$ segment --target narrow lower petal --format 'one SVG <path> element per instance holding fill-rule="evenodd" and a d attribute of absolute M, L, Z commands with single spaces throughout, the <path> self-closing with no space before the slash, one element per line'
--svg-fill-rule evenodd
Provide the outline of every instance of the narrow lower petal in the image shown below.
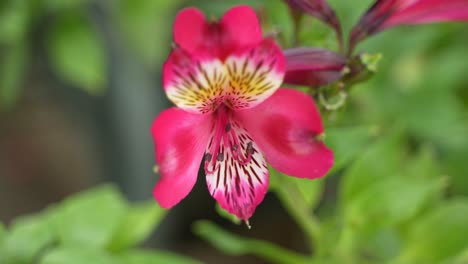
<path fill-rule="evenodd" d="M 222 208 L 235 215 L 240 219 L 247 221 L 253 214 L 257 206 L 263 200 L 268 188 L 268 171 L 266 163 L 257 145 L 252 139 L 248 132 L 236 121 L 230 121 L 224 129 L 223 127 L 224 135 L 220 138 L 213 134 L 205 153 L 205 168 L 207 185 L 211 194 L 218 202 Z"/>
<path fill-rule="evenodd" d="M 288 175 L 304 178 L 315 178 L 324 176 L 333 165 L 333 154 L 318 137 L 323 133 L 323 127 L 319 113 L 312 99 L 302 92 L 295 90 L 281 88 L 263 103 L 254 108 L 243 110 L 236 112 L 236 116 L 249 132 L 264 154 L 268 162 L 276 169 Z"/>
<path fill-rule="evenodd" d="M 232 109 L 244 109 L 253 107 L 259 104 L 274 93 L 280 86 L 283 80 L 286 62 L 283 54 L 281 50 L 273 40 L 269 39 L 265 39 L 259 45 L 246 49 L 240 50 L 227 58 L 225 62 L 226 70 L 228 77 L 228 86 L 226 92 L 226 104 Z"/>
<path fill-rule="evenodd" d="M 190 112 L 206 114 L 214 111 L 224 100 L 224 89 L 227 83 L 227 78 L 225 68 L 223 64 L 219 59 L 205 56 L 199 57 L 192 55 L 181 49 L 175 49 L 170 55 L 163 67 L 163 87 L 168 97 L 174 104 L 180 108 Z"/>
<path fill-rule="evenodd" d="M 159 167 L 160 178 L 154 189 L 153 195 L 160 205 L 165 208 L 169 208 L 175 205 L 189 193 L 195 184 L 201 160 L 208 141 L 212 125 L 212 121 L 210 116 L 201 115 L 189 113 L 177 108 L 171 108 L 164 111 L 157 117 L 152 126 L 151 131 L 155 143 L 156 155 L 156 162 Z"/>

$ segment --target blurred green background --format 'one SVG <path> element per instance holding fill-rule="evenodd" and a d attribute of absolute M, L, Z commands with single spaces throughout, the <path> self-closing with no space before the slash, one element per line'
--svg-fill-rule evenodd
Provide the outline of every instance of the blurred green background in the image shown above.
<path fill-rule="evenodd" d="M 41 211 L 75 193 L 103 182 L 113 182 L 124 195 L 115 199 L 118 192 L 112 187 L 105 187 L 88 202 L 71 209 L 79 217 L 90 214 L 104 221 L 82 220 L 98 234 L 113 224 L 120 232 L 99 236 L 91 235 L 91 244 L 101 245 L 113 253 L 144 240 L 144 247 L 175 252 L 206 263 L 268 263 L 272 260 L 253 250 L 241 239 L 232 241 L 228 234 L 219 234 L 206 222 L 195 225 L 196 237 L 192 232 L 192 223 L 200 219 L 211 219 L 237 235 L 264 240 L 303 254 L 310 252 L 304 232 L 273 193 L 269 193 L 251 220 L 252 230 L 234 225 L 216 214 L 214 201 L 206 190 L 204 178 L 200 177 L 193 192 L 163 218 L 163 211 L 153 206 L 129 220 L 122 211 L 138 210 L 119 205 L 121 209 L 108 209 L 126 198 L 133 202 L 151 200 L 152 189 L 158 177 L 152 170 L 154 163 L 153 144 L 149 129 L 158 112 L 170 105 L 161 89 L 161 66 L 170 50 L 172 21 L 178 9 L 196 5 L 209 17 L 218 17 L 232 5 L 250 3 L 258 12 L 265 32 L 280 31 L 278 38 L 283 48 L 290 48 L 293 28 L 286 5 L 281 0 L 237 1 L 162 0 L 1 0 L 0 5 L 0 222 L 9 227 L 25 221 L 22 216 Z M 310 207 L 322 221 L 323 247 L 326 252 L 336 252 L 349 261 L 334 262 L 329 258 L 324 263 L 467 263 L 468 254 L 468 25 L 460 22 L 395 28 L 368 39 L 358 47 L 358 51 L 383 54 L 377 73 L 373 78 L 352 88 L 346 106 L 338 111 L 323 113 L 328 144 L 335 151 L 336 165 L 326 179 L 314 181 L 303 191 L 316 196 Z M 325 25 L 307 16 L 302 22 L 300 44 L 337 50 L 334 33 Z M 334 0 L 329 3 L 336 9 L 346 33 L 373 1 L 367 0 L 343 1 Z M 21 255 L 36 254 L 41 245 L 30 245 L 31 241 L 43 237 L 43 228 L 28 228 L 23 237 L 9 239 L 20 242 L 8 249 Z M 43 263 L 85 263 L 60 261 L 61 256 L 82 256 L 80 247 L 58 252 Z M 136 224 L 146 222 L 132 239 L 118 238 L 124 230 L 131 233 Z M 60 218 L 61 230 L 74 229 L 72 212 L 67 218 Z M 141 256 L 126 261 L 122 263 L 144 263 Z M 20 258 L 9 263 L 31 263 L 31 259 Z M 69 241 L 68 231 L 63 231 L 60 242 Z M 198 236 L 209 240 L 222 250 L 216 250 Z M 116 263 L 92 259 L 88 263 Z M 0 249 L 2 245 L 3 228 L 0 224 Z M 115 223 L 105 217 L 124 218 Z M 258 256 L 229 256 L 250 253 Z"/>

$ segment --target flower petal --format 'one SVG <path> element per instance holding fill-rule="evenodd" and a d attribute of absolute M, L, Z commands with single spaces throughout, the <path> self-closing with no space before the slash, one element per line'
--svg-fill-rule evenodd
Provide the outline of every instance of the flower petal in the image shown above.
<path fill-rule="evenodd" d="M 326 85 L 339 79 L 342 77 L 342 71 L 346 64 L 346 60 L 343 56 L 328 50 L 315 48 L 294 48 L 285 50 L 284 54 L 286 58 L 286 74 L 283 82 L 298 85 L 304 85 L 316 87 Z"/>
<path fill-rule="evenodd" d="M 183 49 L 190 53 L 194 52 L 201 46 L 203 46 L 203 42 L 205 41 L 207 24 L 204 14 L 199 10 L 195 8 L 187 8 L 180 11 L 177 15 L 174 23 L 173 30 L 173 37 L 175 42 Z"/>
<path fill-rule="evenodd" d="M 233 109 L 241 109 L 254 107 L 273 94 L 280 86 L 283 80 L 285 69 L 285 59 L 281 50 L 273 40 L 269 39 L 264 39 L 259 45 L 239 51 L 233 54 L 226 59 L 225 64 L 228 77 L 228 86 L 226 92 L 226 104 Z"/>
<path fill-rule="evenodd" d="M 451 1 L 443 0 L 421 0 L 419 1 L 412 1 L 401 7 L 400 10 L 390 17 L 382 26 L 384 28 L 395 26 L 401 24 L 413 24 L 448 21 L 464 21 L 468 20 L 468 0 L 449 0 Z M 404 0 L 399 2 L 405 2 Z"/>
<path fill-rule="evenodd" d="M 468 0 L 377 0 L 360 19 L 359 23 L 352 29 L 350 40 L 350 46 L 353 48 L 360 41 L 371 35 L 378 33 L 385 29 L 404 24 L 413 24 L 448 21 L 468 21 Z"/>
<path fill-rule="evenodd" d="M 212 121 L 210 116 L 189 113 L 177 108 L 171 108 L 164 111 L 157 117 L 152 126 L 151 131 L 155 143 L 156 155 L 156 161 L 159 167 L 160 178 L 154 189 L 153 195 L 160 205 L 165 208 L 169 208 L 175 205 L 189 193 L 195 184 L 201 160 L 209 138 Z"/>
<path fill-rule="evenodd" d="M 241 48 L 257 45 L 263 40 L 260 24 L 255 12 L 252 8 L 246 5 L 242 5 L 240 6 L 234 7 L 226 12 L 220 21 L 220 24 L 223 31 L 223 35 L 225 39 L 222 43 L 228 46 L 227 49 L 231 51 Z"/>
<path fill-rule="evenodd" d="M 236 112 L 236 116 L 249 132 L 264 154 L 268 162 L 276 169 L 288 175 L 304 178 L 314 178 L 324 176 L 333 165 L 333 153 L 316 137 L 323 133 L 323 128 L 319 113 L 312 99 L 302 92 L 295 90 L 282 88 L 264 102 L 256 107 Z"/>
<path fill-rule="evenodd" d="M 290 8 L 300 10 L 316 18 L 333 27 L 338 34 L 341 34 L 341 28 L 339 20 L 334 11 L 329 5 L 327 1 L 323 0 L 284 0 L 290 7 Z"/>
<path fill-rule="evenodd" d="M 257 146 L 247 131 L 241 127 L 239 123 L 235 121 L 230 121 L 229 127 L 226 131 L 225 138 L 219 142 L 219 150 L 216 155 L 212 146 L 216 143 L 213 134 L 206 150 L 205 157 L 205 168 L 207 185 L 211 194 L 219 203 L 222 208 L 235 215 L 240 219 L 247 221 L 253 214 L 258 204 L 263 200 L 268 188 L 268 171 L 267 166 L 262 154 Z"/>
<path fill-rule="evenodd" d="M 211 113 L 224 101 L 224 91 L 227 81 L 227 77 L 225 72 L 225 68 L 222 62 L 218 59 L 210 57 L 197 57 L 188 53 L 181 49 L 175 49 L 170 55 L 163 67 L 163 83 L 164 89 L 169 99 L 178 107 L 190 112 L 201 113 Z"/>

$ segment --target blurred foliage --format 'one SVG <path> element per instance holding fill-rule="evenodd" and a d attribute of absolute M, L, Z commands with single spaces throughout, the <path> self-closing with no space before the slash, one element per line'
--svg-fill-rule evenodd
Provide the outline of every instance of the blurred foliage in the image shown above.
<path fill-rule="evenodd" d="M 42 264 L 109 263 L 115 264 L 174 263 L 198 263 L 198 262 L 172 253 L 161 251 L 145 251 L 133 249 L 149 236 L 164 216 L 166 211 L 157 206 L 153 201 L 137 204 L 129 204 L 115 187 L 111 185 L 105 185 L 70 197 L 59 204 L 51 206 L 38 214 L 22 217 L 15 220 L 7 230 L 0 226 L 0 263 L 11 264 L 21 264 L 38 263 Z"/>
<path fill-rule="evenodd" d="M 108 48 L 113 45 L 107 35 L 116 36 L 118 40 L 128 47 L 140 60 L 150 68 L 160 69 L 161 61 L 170 49 L 170 45 L 161 45 L 161 40 L 168 44 L 170 33 L 170 21 L 176 8 L 180 4 L 181 0 L 175 1 L 143 0 L 139 1 L 125 0 L 108 1 L 88 0 L 5 0 L 0 3 L 0 110 L 7 110 L 12 108 L 22 93 L 22 87 L 28 71 L 31 51 L 37 52 L 42 45 L 30 45 L 37 42 L 43 43 L 48 56 L 49 62 L 56 75 L 65 82 L 92 95 L 103 95 L 108 85 L 108 76 L 110 61 Z M 112 23 L 107 24 L 97 19 L 96 12 L 101 12 L 106 20 Z M 41 30 L 41 35 L 34 34 Z"/>

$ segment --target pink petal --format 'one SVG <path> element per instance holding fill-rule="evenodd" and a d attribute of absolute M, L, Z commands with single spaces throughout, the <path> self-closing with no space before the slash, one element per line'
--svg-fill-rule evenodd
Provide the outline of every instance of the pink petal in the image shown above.
<path fill-rule="evenodd" d="M 381 27 L 385 28 L 401 24 L 413 24 L 448 21 L 468 21 L 468 0 L 421 0 L 417 1 L 414 1 L 393 14 Z"/>
<path fill-rule="evenodd" d="M 174 104 L 180 108 L 190 112 L 207 114 L 214 111 L 224 100 L 224 90 L 227 83 L 227 79 L 225 67 L 219 59 L 211 57 L 197 57 L 193 54 L 190 54 L 180 48 L 176 48 L 170 55 L 163 67 L 163 87 L 168 97 Z"/>
<path fill-rule="evenodd" d="M 173 36 L 175 41 L 182 49 L 191 54 L 209 54 L 224 60 L 232 51 L 258 44 L 263 38 L 260 25 L 257 17 L 253 9 L 248 6 L 238 6 L 232 8 L 226 12 L 220 21 L 207 22 L 203 13 L 199 10 L 195 8 L 187 8 L 179 12 L 175 20 Z"/>
<path fill-rule="evenodd" d="M 157 117 L 152 126 L 151 131 L 155 143 L 156 155 L 156 161 L 159 168 L 160 178 L 155 187 L 153 193 L 154 197 L 162 207 L 169 208 L 175 205 L 189 193 L 195 184 L 201 160 L 209 138 L 212 124 L 211 116 L 192 114 L 176 108 L 171 108 L 164 111 Z"/>
<path fill-rule="evenodd" d="M 341 34 L 341 28 L 339 20 L 334 11 L 325 0 L 284 0 L 291 8 L 299 10 L 308 14 L 328 24 L 333 27 L 338 34 Z"/>
<path fill-rule="evenodd" d="M 360 41 L 371 35 L 375 34 L 387 28 L 404 24 L 413 24 L 448 21 L 468 21 L 468 0 L 377 0 L 361 18 L 358 24 L 353 28 L 350 39 L 350 46 L 353 47 Z"/>
<path fill-rule="evenodd" d="M 235 215 L 240 219 L 247 221 L 253 214 L 256 208 L 262 201 L 268 189 L 268 171 L 266 163 L 258 147 L 249 134 L 236 120 L 229 120 L 229 129 L 221 127 L 224 134 L 222 139 L 217 141 L 217 137 L 213 134 L 206 150 L 205 159 L 205 168 L 207 185 L 211 194 L 218 202 L 222 208 Z"/>
<path fill-rule="evenodd" d="M 225 38 L 223 42 L 228 50 L 232 51 L 237 49 L 256 45 L 262 41 L 263 37 L 259 21 L 254 10 L 250 7 L 246 5 L 244 5 L 231 8 L 226 12 L 220 21 L 220 24 L 223 31 L 223 37 Z"/>
<path fill-rule="evenodd" d="M 303 85 L 317 87 L 329 84 L 341 78 L 342 76 L 342 71 L 346 64 L 346 60 L 343 56 L 328 50 L 315 48 L 294 48 L 285 50 L 284 54 L 286 58 L 286 74 L 283 82 L 298 85 Z"/>
<path fill-rule="evenodd" d="M 188 8 L 181 10 L 177 15 L 173 27 L 173 37 L 175 42 L 183 49 L 190 53 L 192 53 L 196 50 L 201 46 L 202 46 L 205 39 L 207 24 L 204 14 L 199 10 L 195 8 Z"/>
<path fill-rule="evenodd" d="M 257 45 L 240 50 L 234 53 L 226 59 L 225 64 L 227 70 L 228 80 L 228 86 L 226 92 L 226 103 L 230 108 L 235 109 L 251 108 L 257 105 L 273 94 L 280 86 L 283 80 L 285 69 L 285 59 L 281 50 L 275 42 L 271 39 L 265 39 Z"/>
<path fill-rule="evenodd" d="M 236 112 L 236 116 L 249 132 L 264 154 L 268 162 L 276 169 L 288 175 L 304 178 L 315 178 L 324 176 L 333 165 L 333 153 L 319 140 L 315 137 L 323 133 L 323 128 L 319 113 L 312 99 L 302 92 L 295 90 L 281 88 L 273 95 L 257 107 Z"/>

